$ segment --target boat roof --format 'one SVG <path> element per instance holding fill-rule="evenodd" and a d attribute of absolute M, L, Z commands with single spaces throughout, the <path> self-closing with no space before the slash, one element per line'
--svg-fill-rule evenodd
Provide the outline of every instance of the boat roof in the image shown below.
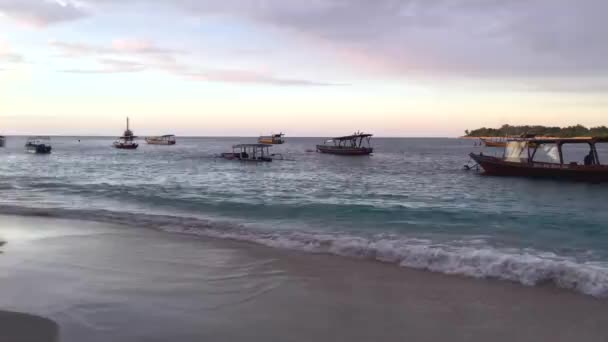
<path fill-rule="evenodd" d="M 231 147 L 236 148 L 252 147 L 257 148 L 270 147 L 273 145 L 267 144 L 261 144 L 257 143 L 259 144 L 240 144 L 234 145 Z"/>
<path fill-rule="evenodd" d="M 171 137 L 175 137 L 175 135 L 171 134 L 167 135 L 164 135 L 160 137 L 166 138 Z"/>
<path fill-rule="evenodd" d="M 577 144 L 600 143 L 608 143 L 608 137 L 592 137 L 570 138 L 538 138 L 534 138 L 522 140 L 515 139 L 511 141 L 524 141 L 529 143 L 542 144 Z"/>
<path fill-rule="evenodd" d="M 360 138 L 372 137 L 373 135 L 374 134 L 357 133 L 352 135 L 339 137 L 332 138 L 332 140 L 350 140 Z"/>
<path fill-rule="evenodd" d="M 50 137 L 48 136 L 31 136 L 33 137 L 28 137 L 28 140 L 50 140 Z"/>

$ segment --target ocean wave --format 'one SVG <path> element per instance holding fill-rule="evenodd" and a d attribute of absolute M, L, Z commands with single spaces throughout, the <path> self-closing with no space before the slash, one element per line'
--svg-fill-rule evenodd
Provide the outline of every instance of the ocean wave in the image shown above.
<path fill-rule="evenodd" d="M 432 240 L 393 235 L 357 236 L 347 233 L 307 232 L 303 231 L 258 229 L 231 222 L 210 220 L 194 217 L 100 210 L 77 210 L 57 208 L 34 208 L 3 205 L 0 209 L 0 214 L 53 217 L 59 218 L 95 221 L 130 226 L 151 228 L 174 233 L 195 235 L 251 242 L 271 247 L 317 253 L 322 253 L 380 261 L 406 267 L 436 272 L 480 278 L 489 278 L 510 281 L 532 286 L 550 283 L 558 287 L 572 290 L 597 297 L 608 298 L 608 263 L 602 262 L 583 261 L 568 257 L 531 249 L 499 248 L 484 244 L 482 239 L 438 243 Z"/>

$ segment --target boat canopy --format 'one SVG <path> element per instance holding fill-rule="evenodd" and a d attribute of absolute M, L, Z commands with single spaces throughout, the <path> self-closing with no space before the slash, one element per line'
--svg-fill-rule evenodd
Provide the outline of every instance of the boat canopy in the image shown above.
<path fill-rule="evenodd" d="M 587 138 L 537 138 L 509 140 L 506 145 L 504 155 L 506 161 L 523 163 L 536 161 L 535 158 L 539 149 L 545 153 L 550 159 L 555 161 L 564 166 L 564 156 L 562 146 L 568 144 L 585 144 L 589 145 L 592 157 L 592 165 L 600 165 L 599 156 L 596 148 L 596 144 L 601 143 L 608 143 L 608 137 L 589 137 Z"/>
<path fill-rule="evenodd" d="M 373 134 L 357 133 L 355 133 L 355 134 L 347 136 L 337 137 L 330 139 L 336 141 L 340 141 L 353 140 L 361 138 L 369 138 L 373 136 Z"/>

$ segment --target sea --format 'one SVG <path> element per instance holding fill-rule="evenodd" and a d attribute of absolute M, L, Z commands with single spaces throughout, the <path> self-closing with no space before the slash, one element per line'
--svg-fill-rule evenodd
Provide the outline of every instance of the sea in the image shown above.
<path fill-rule="evenodd" d="M 480 148 L 474 140 L 443 138 L 378 138 L 373 140 L 375 154 L 364 157 L 345 157 L 312 152 L 324 138 L 287 138 L 287 144 L 272 146 L 271 151 L 285 158 L 269 163 L 248 163 L 215 158 L 218 153 L 230 151 L 233 144 L 255 142 L 256 138 L 179 138 L 176 146 L 152 146 L 142 141 L 138 151 L 125 151 L 112 148 L 113 137 L 52 137 L 53 151 L 52 155 L 32 155 L 24 152 L 25 137 L 8 137 L 7 146 L 0 149 L 0 214 L 97 221 L 123 225 L 127 229 L 154 229 L 174 233 L 245 241 L 277 248 L 379 261 L 397 266 L 469 277 L 496 279 L 520 283 L 527 286 L 551 285 L 598 297 L 608 297 L 608 184 L 603 184 L 486 176 L 475 170 L 465 170 L 469 153 L 482 151 L 487 154 L 501 154 L 497 149 Z M 580 163 L 585 152 L 583 146 L 571 153 L 580 152 Z M 608 161 L 608 151 L 601 150 L 600 157 Z"/>

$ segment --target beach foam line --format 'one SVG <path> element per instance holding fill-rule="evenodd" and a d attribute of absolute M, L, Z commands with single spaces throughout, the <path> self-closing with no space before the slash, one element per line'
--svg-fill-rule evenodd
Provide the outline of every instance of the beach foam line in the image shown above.
<path fill-rule="evenodd" d="M 608 262 L 586 262 L 548 252 L 529 249 L 501 248 L 493 247 L 478 239 L 468 242 L 464 240 L 438 243 L 429 239 L 420 239 L 413 237 L 380 235 L 363 237 L 347 233 L 338 233 L 259 229 L 224 221 L 216 221 L 184 216 L 159 215 L 101 210 L 77 210 L 58 208 L 33 208 L 1 205 L 0 214 L 47 217 L 93 221 L 122 225 L 157 229 L 167 232 L 251 242 L 270 247 L 316 253 L 321 253 L 372 260 L 394 264 L 404 267 L 476 278 L 487 278 L 511 281 L 530 286 L 548 284 L 601 298 L 608 298 Z"/>

